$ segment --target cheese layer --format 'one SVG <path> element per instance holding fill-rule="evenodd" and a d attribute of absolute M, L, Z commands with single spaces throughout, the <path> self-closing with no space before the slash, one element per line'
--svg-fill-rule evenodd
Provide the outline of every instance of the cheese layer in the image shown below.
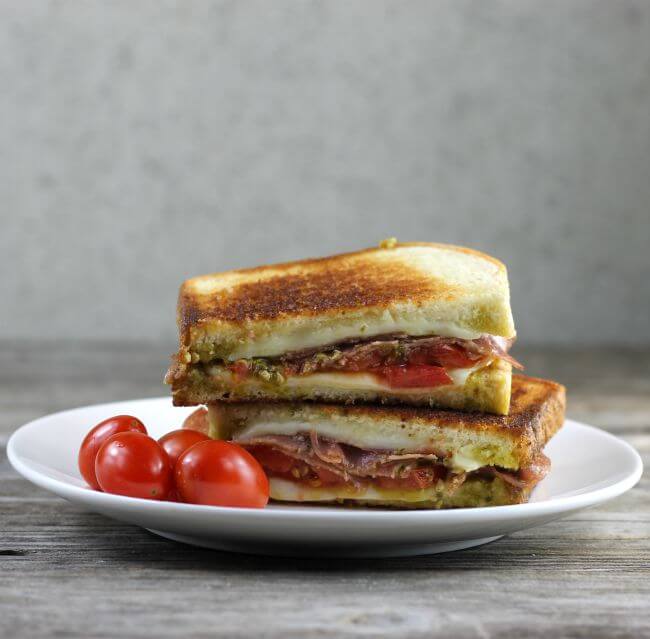
<path fill-rule="evenodd" d="M 270 480 L 270 495 L 272 499 L 287 501 L 330 501 L 347 498 L 361 500 L 381 501 L 394 500 L 412 502 L 429 501 L 436 498 L 437 492 L 434 487 L 417 490 L 387 490 L 370 486 L 360 490 L 352 486 L 320 487 L 314 487 L 273 477 Z"/>
<path fill-rule="evenodd" d="M 404 393 L 411 395 L 420 393 L 428 395 L 430 388 L 393 388 L 386 384 L 382 384 L 375 375 L 367 373 L 327 372 L 298 376 L 291 376 L 286 379 L 286 385 L 292 388 L 305 388 L 324 387 L 345 390 L 363 390 L 384 391 L 394 394 Z M 490 362 L 483 362 L 475 367 L 446 370 L 455 386 L 463 386 L 471 373 L 490 364 Z"/>
<path fill-rule="evenodd" d="M 254 340 L 246 341 L 235 346 L 228 356 L 228 360 L 246 359 L 254 357 L 275 357 L 289 352 L 335 344 L 347 339 L 358 338 L 362 339 L 392 333 L 404 333 L 413 337 L 432 335 L 470 340 L 479 338 L 481 334 L 462 327 L 452 322 L 436 321 L 413 314 L 407 319 L 385 311 L 380 317 L 372 320 L 368 319 L 360 332 L 358 323 L 354 324 L 339 323 L 335 325 L 316 328 L 308 326 L 300 329 L 296 329 L 289 334 L 271 333 L 267 335 L 258 335 Z"/>
<path fill-rule="evenodd" d="M 427 489 L 409 490 L 384 489 L 371 486 L 358 490 L 353 487 L 340 486 L 334 487 L 314 487 L 276 478 L 270 478 L 270 495 L 273 500 L 292 502 L 330 502 L 343 499 L 407 507 L 436 508 L 493 506 L 521 502 L 527 492 L 513 489 L 500 480 L 486 481 L 479 479 L 468 479 L 459 488 L 447 486 L 442 482 Z"/>
<path fill-rule="evenodd" d="M 431 429 L 409 428 L 407 423 L 404 428 L 384 427 L 379 422 L 370 427 L 360 424 L 342 424 L 327 420 L 306 422 L 302 421 L 275 421 L 262 419 L 245 426 L 231 435 L 234 442 L 250 440 L 263 435 L 282 435 L 291 436 L 299 433 L 314 432 L 319 436 L 360 448 L 393 451 L 400 451 L 405 453 L 435 451 L 446 457 L 449 452 L 441 448 L 441 441 Z M 487 464 L 473 454 L 473 446 L 463 446 L 454 451 L 444 463 L 455 470 L 469 472 Z"/>
<path fill-rule="evenodd" d="M 314 389 L 330 389 L 354 391 L 374 391 L 390 393 L 392 395 L 406 394 L 411 396 L 417 394 L 428 395 L 431 388 L 393 388 L 386 384 L 381 383 L 378 377 L 370 373 L 327 372 L 302 375 L 288 376 L 284 382 L 275 382 L 289 388 L 307 391 Z M 475 371 L 490 365 L 491 359 L 472 367 L 446 370 L 453 383 L 445 386 L 464 386 L 469 376 Z M 235 376 L 221 364 L 207 366 L 208 374 L 216 377 L 223 383 L 236 384 Z"/>

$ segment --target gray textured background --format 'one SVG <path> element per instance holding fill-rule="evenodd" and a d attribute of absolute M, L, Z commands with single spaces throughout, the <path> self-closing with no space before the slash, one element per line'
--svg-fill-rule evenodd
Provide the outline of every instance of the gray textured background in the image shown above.
<path fill-rule="evenodd" d="M 174 299 L 181 279 L 202 272 L 357 248 L 396 234 L 400 239 L 448 241 L 481 248 L 503 259 L 509 265 L 515 314 L 521 339 L 530 342 L 650 342 L 650 1 L 477 1 L 182 2 L 0 1 L 0 299 L 0 337 L 174 338 Z"/>

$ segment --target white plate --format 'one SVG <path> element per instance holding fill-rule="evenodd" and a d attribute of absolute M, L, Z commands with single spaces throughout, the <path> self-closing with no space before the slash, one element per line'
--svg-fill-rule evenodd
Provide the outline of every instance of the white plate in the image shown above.
<path fill-rule="evenodd" d="M 613 498 L 632 488 L 641 477 L 642 463 L 637 452 L 625 442 L 601 430 L 569 420 L 544 451 L 552 459 L 552 471 L 534 491 L 530 504 L 471 509 L 403 511 L 379 509 L 353 509 L 337 507 L 272 505 L 262 510 L 212 507 L 137 499 L 96 492 L 86 487 L 77 469 L 77 451 L 86 432 L 99 421 L 116 414 L 133 414 L 142 420 L 154 438 L 179 427 L 192 409 L 174 408 L 167 397 L 90 406 L 49 415 L 24 425 L 10 437 L 7 449 L 9 459 L 14 468 L 30 481 L 74 503 L 116 519 L 143 527 L 170 539 L 215 549 L 261 554 L 339 556 L 402 556 L 442 552 L 471 547 L 491 541 L 503 535 L 558 519 L 578 510 Z"/>

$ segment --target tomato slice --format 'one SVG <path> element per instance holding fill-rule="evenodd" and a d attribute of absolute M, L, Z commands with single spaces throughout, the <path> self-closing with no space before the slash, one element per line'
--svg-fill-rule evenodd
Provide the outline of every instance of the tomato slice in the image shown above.
<path fill-rule="evenodd" d="M 328 486 L 345 484 L 346 483 L 345 479 L 338 474 L 328 470 L 324 468 L 314 468 L 314 471 L 322 485 Z"/>
<path fill-rule="evenodd" d="M 425 349 L 414 349 L 409 358 L 408 365 L 417 365 L 421 364 L 438 365 L 448 369 L 455 368 L 465 368 L 473 366 L 485 356 L 470 352 L 458 345 L 441 343 L 435 346 L 430 346 Z"/>
<path fill-rule="evenodd" d="M 280 451 L 264 445 L 245 447 L 251 453 L 260 464 L 266 472 L 272 476 L 284 478 L 295 482 L 297 478 L 294 473 L 294 469 L 300 471 L 305 469 L 305 464 Z M 302 481 L 312 481 L 317 478 L 320 482 L 320 485 L 338 485 L 346 483 L 344 479 L 338 474 L 320 467 L 311 468 L 307 478 L 304 474 L 299 472 L 299 478 Z"/>
<path fill-rule="evenodd" d="M 417 365 L 403 366 L 388 366 L 383 369 L 381 375 L 388 385 L 392 388 L 428 388 L 442 385 L 451 384 L 453 381 L 446 371 L 444 367 L 422 364 Z"/>
<path fill-rule="evenodd" d="M 274 449 L 268 446 L 251 446 L 246 448 L 257 460 L 265 470 L 277 473 L 285 474 L 290 473 L 291 469 L 296 465 L 296 460 L 280 451 Z"/>
<path fill-rule="evenodd" d="M 249 372 L 249 368 L 245 360 L 239 360 L 228 366 L 229 369 L 232 373 L 236 381 L 240 382 L 248 376 Z"/>

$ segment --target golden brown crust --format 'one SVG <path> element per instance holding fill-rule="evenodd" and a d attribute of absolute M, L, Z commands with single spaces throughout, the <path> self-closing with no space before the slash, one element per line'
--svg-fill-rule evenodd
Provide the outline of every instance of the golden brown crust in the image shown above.
<path fill-rule="evenodd" d="M 319 404 L 283 402 L 237 403 L 218 403 L 230 415 L 238 415 L 237 419 L 259 413 L 273 415 L 274 410 L 282 408 L 288 412 L 308 419 L 310 415 L 317 415 L 319 420 L 349 423 L 366 423 L 370 429 L 375 422 L 379 426 L 389 423 L 398 428 L 400 424 L 408 424 L 410 428 L 432 429 L 461 434 L 466 441 L 481 442 L 490 442 L 502 449 L 508 449 L 510 461 L 516 460 L 514 467 L 519 468 L 528 465 L 563 424 L 565 409 L 565 387 L 552 381 L 518 375 L 513 375 L 512 380 L 512 394 L 509 415 L 495 415 L 479 412 L 466 412 L 419 407 L 397 406 Z M 513 468 L 512 464 L 502 461 L 496 465 Z"/>
<path fill-rule="evenodd" d="M 402 302 L 427 304 L 433 299 L 440 301 L 451 301 L 463 295 L 463 288 L 436 277 L 429 271 L 415 265 L 397 249 L 409 247 L 426 247 L 461 253 L 485 260 L 505 274 L 505 266 L 494 258 L 472 249 L 436 243 L 401 243 L 392 248 L 371 248 L 345 254 L 206 275 L 187 280 L 182 286 L 179 294 L 178 315 L 181 343 L 186 345 L 191 342 L 190 329 L 206 322 L 240 323 L 278 320 L 287 317 L 310 317 L 333 313 L 340 314 L 362 307 L 383 307 Z M 222 281 L 224 277 L 232 278 L 234 286 L 212 287 L 213 282 Z M 378 254 L 382 261 L 379 269 L 377 259 Z"/>
<path fill-rule="evenodd" d="M 519 375 L 512 375 L 511 413 L 508 418 L 512 417 L 513 421 L 508 426 L 513 432 L 520 433 L 521 448 L 531 451 L 531 456 L 542 449 L 553 436 L 563 426 L 566 408 L 566 390 L 564 386 L 553 381 Z"/>
<path fill-rule="evenodd" d="M 181 317 L 185 326 L 206 318 L 234 322 L 249 320 L 271 320 L 287 315 L 316 315 L 333 311 L 343 311 L 361 306 L 374 306 L 434 295 L 438 298 L 453 299 L 460 290 L 404 264 L 378 272 L 370 273 L 360 263 L 350 264 L 343 263 L 309 274 L 285 274 L 258 281 L 240 283 L 234 291 L 220 291 L 204 297 L 198 296 L 188 283 L 184 284 L 180 294 Z"/>
<path fill-rule="evenodd" d="M 166 379 L 171 386 L 175 405 L 196 405 L 217 401 L 236 402 L 279 401 L 298 402 L 303 401 L 340 404 L 376 403 L 436 407 L 459 410 L 506 414 L 509 408 L 510 394 L 511 364 L 497 358 L 490 365 L 473 372 L 462 386 L 446 385 L 430 389 L 425 393 L 409 392 L 392 393 L 388 390 L 341 389 L 323 384 L 297 388 L 278 383 L 273 385 L 265 384 L 255 377 L 233 384 L 229 374 L 224 380 L 206 373 L 202 365 L 182 365 L 175 360 Z M 225 371 L 224 367 L 213 367 Z"/>
<path fill-rule="evenodd" d="M 356 405 L 343 408 L 350 414 L 377 419 L 378 410 L 384 411 L 385 416 L 404 421 L 417 420 L 434 423 L 441 427 L 450 427 L 503 436 L 517 442 L 517 453 L 521 467 L 534 457 L 544 446 L 563 424 L 566 404 L 566 394 L 564 386 L 553 381 L 521 375 L 513 375 L 509 415 L 497 415 L 480 412 L 464 412 L 430 408 L 399 406 L 381 407 Z M 331 405 L 319 405 L 325 414 L 340 411 L 339 406 Z"/>
<path fill-rule="evenodd" d="M 439 509 L 498 506 L 525 503 L 529 498 L 532 491 L 532 486 L 516 487 L 505 482 L 499 478 L 475 478 L 467 479 L 460 487 L 439 485 L 437 489 L 426 494 L 427 491 L 420 491 L 416 499 L 406 499 L 398 495 L 369 499 L 362 495 L 356 495 L 345 487 L 328 491 L 332 494 L 324 499 L 317 489 L 311 491 L 297 484 L 295 491 L 287 491 L 277 486 L 272 478 L 271 483 L 271 498 L 275 501 L 293 503 L 311 503 L 320 504 L 333 503 L 350 507 L 378 507 L 400 509 Z"/>
<path fill-rule="evenodd" d="M 560 409 L 564 411 L 565 389 L 561 384 L 548 380 L 521 375 L 513 375 L 510 408 L 508 416 L 490 415 L 478 412 L 461 413 L 439 409 L 402 406 L 387 407 L 382 409 L 394 417 L 401 420 L 422 419 L 446 425 L 450 425 L 462 422 L 463 427 L 472 427 L 487 430 L 507 428 L 512 431 L 521 430 L 529 426 L 531 421 L 550 410 L 553 415 Z M 365 415 L 376 416 L 377 407 L 360 405 L 347 407 L 347 411 L 359 416 Z M 319 405 L 324 412 L 337 412 L 339 407 L 329 404 Z"/>

